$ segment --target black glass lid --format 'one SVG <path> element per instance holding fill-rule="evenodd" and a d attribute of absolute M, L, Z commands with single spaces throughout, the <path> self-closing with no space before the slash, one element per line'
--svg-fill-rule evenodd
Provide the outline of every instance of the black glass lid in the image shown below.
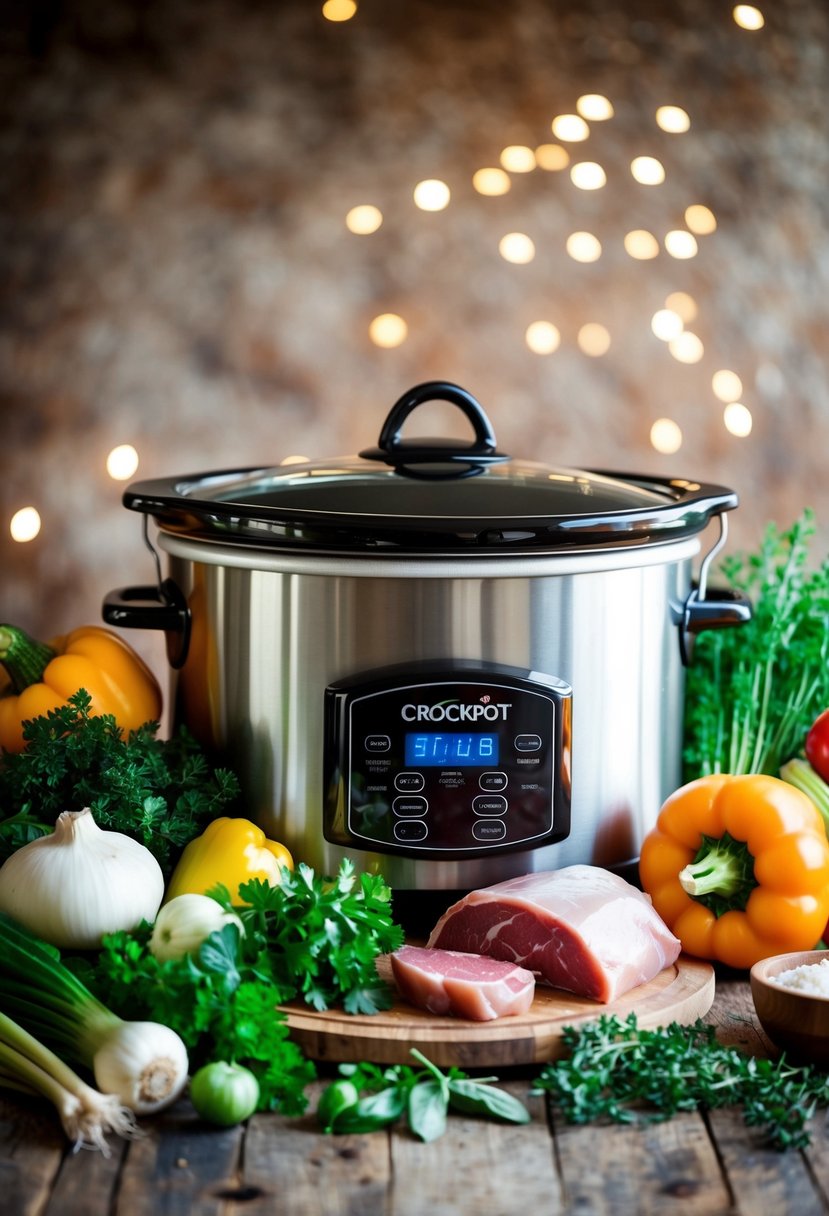
<path fill-rule="evenodd" d="M 153 516 L 163 529 L 196 537 L 236 543 L 318 550 L 387 551 L 441 554 L 462 551 L 542 550 L 637 544 L 674 539 L 701 531 L 713 514 L 736 507 L 738 496 L 726 488 L 684 480 L 555 467 L 510 458 L 498 451 L 490 423 L 476 399 L 456 385 L 434 381 L 412 389 L 396 403 L 383 425 L 377 446 L 354 456 L 272 467 L 239 469 L 144 481 L 130 485 L 123 498 L 127 507 Z M 473 426 L 473 442 L 401 438 L 402 424 L 417 405 L 433 399 L 448 400 L 463 410 Z"/>

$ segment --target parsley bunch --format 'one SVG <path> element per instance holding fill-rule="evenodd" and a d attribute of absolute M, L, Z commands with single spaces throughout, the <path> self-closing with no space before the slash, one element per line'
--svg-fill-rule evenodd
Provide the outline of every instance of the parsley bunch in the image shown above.
<path fill-rule="evenodd" d="M 0 763 L 0 807 L 14 812 L 0 821 L 0 861 L 31 840 L 52 832 L 59 813 L 89 807 L 99 827 L 128 834 L 144 844 L 155 856 L 168 879 L 182 846 L 192 839 L 210 819 L 230 811 L 240 792 L 237 778 L 230 770 L 210 767 L 200 745 L 183 729 L 167 742 L 157 739 L 158 723 L 149 723 L 125 737 L 112 715 L 93 716 L 90 696 L 83 688 L 69 698 L 67 704 L 24 724 L 25 750 L 18 754 L 4 754 Z"/>
<path fill-rule="evenodd" d="M 67 960 L 96 996 L 121 1016 L 160 1022 L 176 1029 L 189 1050 L 192 1071 L 217 1060 L 244 1065 L 257 1077 L 260 1089 L 259 1109 L 279 1109 L 287 1114 L 300 1114 L 305 1106 L 304 1088 L 316 1073 L 292 1039 L 279 1005 L 298 998 L 320 1011 L 340 1002 L 349 1013 L 374 1013 L 391 1005 L 392 991 L 376 974 L 376 955 L 399 948 L 404 934 L 391 917 L 391 892 L 381 876 L 355 873 L 353 863 L 344 859 L 335 878 L 321 877 L 303 863 L 273 888 L 257 878 L 241 885 L 240 894 L 249 906 L 233 908 L 244 930 L 231 923 L 207 937 L 196 954 L 160 962 L 150 950 L 151 926 L 144 924 L 132 932 L 122 931 L 106 936 L 96 960 Z M 226 887 L 211 892 L 228 908 L 232 905 Z"/>
<path fill-rule="evenodd" d="M 578 1028 L 567 1026 L 562 1035 L 570 1057 L 544 1066 L 532 1092 L 546 1092 L 568 1123 L 583 1124 L 604 1118 L 621 1123 L 662 1121 L 680 1111 L 740 1106 L 747 1125 L 761 1128 L 769 1144 L 779 1150 L 806 1147 L 810 1138 L 805 1125 L 817 1108 L 829 1105 L 829 1081 L 818 1070 L 790 1065 L 783 1056 L 776 1061 L 752 1057 L 717 1041 L 714 1027 L 699 1020 L 689 1027 L 676 1024 L 650 1030 L 638 1028 L 635 1013 L 624 1020 L 607 1014 Z"/>

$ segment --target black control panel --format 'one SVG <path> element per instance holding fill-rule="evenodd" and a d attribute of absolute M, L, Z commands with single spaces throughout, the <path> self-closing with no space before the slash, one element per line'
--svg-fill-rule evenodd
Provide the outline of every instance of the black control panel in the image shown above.
<path fill-rule="evenodd" d="M 570 831 L 571 686 L 554 676 L 503 666 L 443 662 L 370 672 L 330 685 L 325 694 L 325 788 L 324 835 L 329 841 L 367 850 L 455 860 L 502 851 L 532 848 L 563 839 Z"/>

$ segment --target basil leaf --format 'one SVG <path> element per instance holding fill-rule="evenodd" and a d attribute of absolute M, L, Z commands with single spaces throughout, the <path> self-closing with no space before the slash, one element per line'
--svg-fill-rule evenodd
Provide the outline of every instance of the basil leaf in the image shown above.
<path fill-rule="evenodd" d="M 425 1142 L 432 1141 L 442 1135 L 446 1127 L 447 1111 L 447 1087 L 438 1080 L 429 1079 L 418 1083 L 409 1091 L 408 1108 L 408 1122 L 412 1133 Z"/>
<path fill-rule="evenodd" d="M 521 1101 L 505 1090 L 473 1080 L 449 1080 L 449 1106 L 468 1114 L 486 1116 L 514 1123 L 528 1123 L 531 1119 L 531 1115 Z"/>

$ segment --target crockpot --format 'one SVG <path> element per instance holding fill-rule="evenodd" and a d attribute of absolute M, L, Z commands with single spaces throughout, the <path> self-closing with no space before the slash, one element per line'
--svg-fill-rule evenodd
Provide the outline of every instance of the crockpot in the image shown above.
<path fill-rule="evenodd" d="M 625 475 L 513 459 L 499 452 L 490 422 L 477 400 L 458 385 L 430 381 L 403 394 L 384 421 L 377 446 L 354 456 L 141 481 L 126 489 L 124 505 L 144 516 L 145 537 L 156 556 L 157 585 L 123 587 L 105 597 L 103 619 L 116 626 L 165 630 L 175 718 L 241 777 L 246 814 L 319 872 L 333 874 L 344 857 L 385 876 L 396 892 L 465 891 L 519 874 L 581 862 L 623 871 L 632 865 L 666 795 L 681 782 L 684 670 L 696 632 L 749 619 L 751 606 L 740 596 L 707 588 L 709 560 L 725 540 L 726 513 L 738 505 L 733 490 L 688 479 Z M 464 412 L 473 431 L 470 442 L 403 438 L 404 422 L 418 405 L 440 398 Z M 715 517 L 721 533 L 692 579 L 701 533 Z M 167 556 L 164 574 L 155 546 Z"/>

